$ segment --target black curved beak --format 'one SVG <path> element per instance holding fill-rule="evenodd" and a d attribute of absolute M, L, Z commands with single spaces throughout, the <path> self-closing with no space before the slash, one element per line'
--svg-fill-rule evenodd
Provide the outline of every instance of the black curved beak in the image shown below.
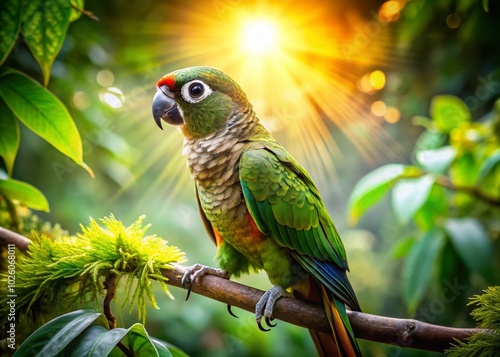
<path fill-rule="evenodd" d="M 167 86 L 163 85 L 158 88 L 156 93 L 153 99 L 152 105 L 152 109 L 153 117 L 156 123 L 160 129 L 163 129 L 161 121 L 162 119 L 166 122 L 172 125 L 182 125 L 184 122 L 173 94 L 168 88 Z"/>

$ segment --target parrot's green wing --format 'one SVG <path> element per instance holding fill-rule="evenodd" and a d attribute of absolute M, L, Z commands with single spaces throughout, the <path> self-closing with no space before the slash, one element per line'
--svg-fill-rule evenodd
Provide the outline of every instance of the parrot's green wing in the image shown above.
<path fill-rule="evenodd" d="M 309 176 L 282 147 L 274 143 L 270 143 L 263 147 L 246 150 L 242 155 L 240 161 L 240 180 L 246 202 L 251 215 L 258 227 L 265 235 L 274 239 L 280 246 L 289 248 L 291 253 L 304 269 L 314 276 L 342 301 L 354 309 L 359 309 L 359 305 L 345 272 L 348 268 L 345 251 L 339 236 L 314 184 Z"/>

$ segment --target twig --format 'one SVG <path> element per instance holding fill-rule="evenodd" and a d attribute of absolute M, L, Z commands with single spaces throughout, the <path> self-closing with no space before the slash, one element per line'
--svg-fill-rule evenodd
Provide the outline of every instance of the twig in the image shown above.
<path fill-rule="evenodd" d="M 78 7 L 72 3 L 71 2 L 71 7 L 75 10 L 79 12 L 93 20 L 98 21 L 99 21 L 99 19 L 93 12 L 83 9 L 82 9 Z"/>
<path fill-rule="evenodd" d="M 109 324 L 110 329 L 114 329 L 116 326 L 116 320 L 114 316 L 111 311 L 110 305 L 115 296 L 116 290 L 116 284 L 117 274 L 113 272 L 110 272 L 106 279 L 105 286 L 106 291 L 106 295 L 103 302 L 103 312 L 107 319 Z"/>
<path fill-rule="evenodd" d="M 115 296 L 116 292 L 116 286 L 117 274 L 113 272 L 110 272 L 106 279 L 105 286 L 106 291 L 107 289 L 106 295 L 103 302 L 103 312 L 108 321 L 109 326 L 110 330 L 116 328 L 116 319 L 112 313 L 110 305 Z M 133 354 L 131 350 L 125 346 L 122 342 L 118 342 L 117 347 L 128 357 L 133 357 Z"/>
<path fill-rule="evenodd" d="M 4 228 L 0 227 L 0 240 L 4 242 L 6 244 L 15 244 L 18 249 L 22 252 L 26 252 L 31 241 L 27 238 L 17 233 Z"/>
<path fill-rule="evenodd" d="M 452 181 L 446 176 L 440 176 L 436 178 L 436 183 L 441 186 L 454 191 L 466 193 L 490 205 L 495 206 L 500 206 L 500 199 L 492 197 L 486 194 L 479 189 L 474 187 L 470 187 L 458 186 L 454 185 Z"/>
<path fill-rule="evenodd" d="M 349 318 L 356 337 L 372 341 L 425 350 L 441 352 L 449 347 L 455 339 L 461 340 L 477 332 L 485 332 L 486 330 L 471 328 L 454 328 L 430 324 L 411 319 L 398 319 L 379 316 L 358 312 L 348 311 Z M 253 312 L 256 304 L 262 295 L 263 291 L 215 276 L 207 275 L 196 281 L 192 288 L 193 292 L 248 311 Z M 329 332 L 330 328 L 324 309 L 321 305 L 316 305 L 293 298 L 280 298 L 276 304 L 273 312 L 275 318 L 306 328 L 320 331 Z M 179 287 L 181 286 L 181 278 L 186 268 L 177 264 L 173 270 L 164 270 L 163 275 L 169 279 L 168 284 Z"/>

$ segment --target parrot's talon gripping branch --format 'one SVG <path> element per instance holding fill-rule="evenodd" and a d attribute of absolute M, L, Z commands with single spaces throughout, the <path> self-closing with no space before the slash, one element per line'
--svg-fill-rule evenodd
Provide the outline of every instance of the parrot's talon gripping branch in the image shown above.
<path fill-rule="evenodd" d="M 227 307 L 227 309 L 230 315 L 236 318 L 239 318 L 237 315 L 233 313 L 231 307 L 232 309 L 232 306 L 228 304 Z"/>
<path fill-rule="evenodd" d="M 281 297 L 285 295 L 286 290 L 277 285 L 265 292 L 257 303 L 255 309 L 255 315 L 257 324 L 260 330 L 266 332 L 271 330 L 267 329 L 262 326 L 261 321 L 263 317 L 268 327 L 272 328 L 277 325 L 270 322 L 275 319 L 272 316 L 275 303 Z"/>
<path fill-rule="evenodd" d="M 272 327 L 270 328 L 274 327 L 278 325 L 275 323 L 270 322 L 274 320 L 274 317 L 268 318 L 266 316 L 265 320 L 266 324 L 270 327 Z"/>
<path fill-rule="evenodd" d="M 224 278 L 229 280 L 230 275 L 228 272 L 222 269 L 205 266 L 200 264 L 196 264 L 188 268 L 187 268 L 181 280 L 181 286 L 186 289 L 187 285 L 188 292 L 186 298 L 187 301 L 191 292 L 191 286 L 195 283 L 197 279 L 205 275 L 212 275 Z"/>

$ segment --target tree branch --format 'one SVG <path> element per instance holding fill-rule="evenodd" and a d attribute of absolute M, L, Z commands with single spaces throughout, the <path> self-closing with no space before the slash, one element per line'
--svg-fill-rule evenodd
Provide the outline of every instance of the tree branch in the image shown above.
<path fill-rule="evenodd" d="M 456 328 L 434 325 L 411 319 L 401 319 L 385 317 L 358 312 L 348 311 L 348 316 L 355 334 L 358 338 L 405 347 L 441 352 L 449 348 L 454 339 L 461 340 L 475 333 L 488 332 L 488 330 L 472 328 Z M 211 275 L 206 275 L 197 280 L 192 288 L 193 292 L 221 302 L 253 312 L 256 304 L 262 295 L 263 291 L 232 281 Z M 314 304 L 296 299 L 283 297 L 277 301 L 274 311 L 275 318 L 303 327 L 320 331 L 329 332 L 330 328 L 323 306 L 319 304 Z M 6 243 L 13 243 L 23 252 L 27 251 L 30 240 L 18 234 L 0 227 L 0 239 Z M 174 269 L 165 269 L 162 274 L 168 278 L 167 284 L 181 288 L 181 279 L 187 267 L 179 265 L 174 265 Z"/>
<path fill-rule="evenodd" d="M 450 343 L 455 342 L 454 339 L 461 340 L 477 332 L 486 332 L 486 330 L 471 328 L 454 328 L 430 324 L 411 319 L 401 319 L 384 317 L 358 312 L 348 311 L 349 318 L 356 337 L 372 341 L 425 350 L 441 352 L 450 347 Z M 192 288 L 193 292 L 224 303 L 249 311 L 254 312 L 255 305 L 262 295 L 263 291 L 215 276 L 207 275 L 196 281 Z M 297 299 L 284 297 L 278 300 L 275 306 L 274 313 L 275 318 L 303 327 L 320 331 L 329 332 L 330 328 L 323 306 L 319 304 L 315 305 Z M 166 284 L 181 287 L 181 278 L 187 267 L 176 265 L 174 270 L 164 270 L 163 274 L 170 280 Z"/>
<path fill-rule="evenodd" d="M 0 227 L 0 241 L 4 241 L 5 245 L 11 244 L 15 244 L 18 249 L 22 252 L 26 252 L 31 241 L 27 238 L 19 234 L 9 230 L 2 227 Z"/>

